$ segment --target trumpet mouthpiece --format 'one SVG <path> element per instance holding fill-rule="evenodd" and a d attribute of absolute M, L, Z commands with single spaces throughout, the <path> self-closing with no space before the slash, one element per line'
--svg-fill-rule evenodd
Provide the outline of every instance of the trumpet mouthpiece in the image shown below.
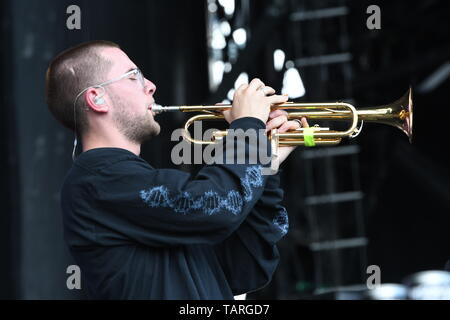
<path fill-rule="evenodd" d="M 156 113 L 157 114 L 163 112 L 163 106 L 160 105 L 155 103 L 152 106 L 152 111 Z"/>
<path fill-rule="evenodd" d="M 180 111 L 180 107 L 176 106 L 162 106 L 158 104 L 154 103 L 152 107 L 152 111 L 156 113 L 157 114 L 164 112 L 169 112 Z"/>

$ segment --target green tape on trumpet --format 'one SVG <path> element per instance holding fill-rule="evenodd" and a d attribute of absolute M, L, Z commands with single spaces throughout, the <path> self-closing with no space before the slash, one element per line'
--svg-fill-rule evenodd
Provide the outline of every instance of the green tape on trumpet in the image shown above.
<path fill-rule="evenodd" d="M 304 145 L 307 147 L 313 147 L 317 144 L 315 144 L 314 133 L 314 129 L 312 128 L 303 128 L 304 141 Z"/>

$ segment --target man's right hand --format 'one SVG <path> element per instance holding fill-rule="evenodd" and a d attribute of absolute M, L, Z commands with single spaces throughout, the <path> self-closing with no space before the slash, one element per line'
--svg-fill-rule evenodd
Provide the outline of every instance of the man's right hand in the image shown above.
<path fill-rule="evenodd" d="M 237 119 L 245 117 L 254 117 L 259 119 L 266 123 L 268 119 L 272 104 L 285 103 L 288 99 L 288 97 L 284 95 L 272 95 L 276 91 L 272 88 L 264 85 L 264 84 L 261 80 L 254 78 L 248 85 L 246 84 L 241 85 L 236 91 L 234 95 L 233 102 L 231 110 L 224 112 L 225 119 L 230 123 Z"/>

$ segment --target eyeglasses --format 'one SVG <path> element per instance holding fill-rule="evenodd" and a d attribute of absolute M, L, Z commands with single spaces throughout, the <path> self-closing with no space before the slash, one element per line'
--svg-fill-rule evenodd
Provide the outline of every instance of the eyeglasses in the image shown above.
<path fill-rule="evenodd" d="M 139 80 L 139 81 L 144 89 L 145 87 L 145 81 L 142 73 L 140 69 L 138 68 L 136 68 L 116 78 L 97 85 L 98 87 L 102 87 L 118 81 L 124 78 L 134 75 L 137 78 L 135 79 L 130 78 L 133 80 Z"/>
<path fill-rule="evenodd" d="M 96 85 L 90 86 L 81 91 L 76 97 L 74 101 L 74 108 L 76 104 L 76 103 L 80 96 L 90 88 L 100 88 L 105 89 L 103 87 L 110 84 L 121 80 L 127 77 L 133 76 L 133 74 L 136 78 L 137 79 L 129 78 L 133 80 L 138 80 L 142 86 L 142 88 L 145 88 L 145 80 L 143 75 L 140 69 L 136 68 L 118 77 L 113 79 Z"/>
<path fill-rule="evenodd" d="M 89 89 L 92 88 L 99 88 L 103 89 L 103 94 L 99 98 L 103 96 L 105 91 L 104 87 L 110 84 L 121 80 L 128 77 L 132 80 L 136 80 L 139 81 L 143 89 L 145 89 L 145 80 L 143 75 L 139 67 L 129 71 L 118 77 L 96 85 L 90 86 L 82 90 L 76 97 L 73 104 L 74 118 L 75 138 L 74 142 L 74 146 L 72 154 L 72 159 L 76 158 L 75 157 L 75 153 L 77 144 L 76 131 L 77 128 L 76 123 L 76 104 L 81 95 Z M 135 79 L 132 78 L 134 75 Z"/>

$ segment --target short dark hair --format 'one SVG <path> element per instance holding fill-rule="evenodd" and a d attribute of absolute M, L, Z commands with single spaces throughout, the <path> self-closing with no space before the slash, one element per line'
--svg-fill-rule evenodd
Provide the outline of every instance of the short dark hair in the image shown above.
<path fill-rule="evenodd" d="M 68 128 L 80 134 L 84 132 L 87 128 L 87 118 L 83 107 L 84 103 L 82 98 L 78 99 L 75 113 L 73 104 L 76 97 L 81 91 L 90 86 L 106 81 L 105 76 L 113 63 L 101 55 L 99 49 L 111 47 L 116 48 L 121 48 L 117 44 L 109 41 L 99 40 L 92 41 L 85 42 L 64 51 L 55 57 L 50 64 L 46 74 L 46 99 L 49 109 L 56 119 Z"/>

